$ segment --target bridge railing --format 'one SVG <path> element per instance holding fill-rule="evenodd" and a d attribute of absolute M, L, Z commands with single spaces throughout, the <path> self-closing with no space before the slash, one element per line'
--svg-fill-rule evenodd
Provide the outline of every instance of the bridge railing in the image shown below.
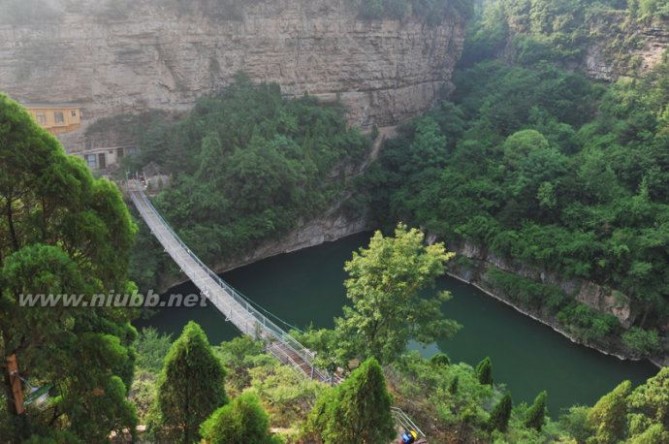
<path fill-rule="evenodd" d="M 391 412 L 395 421 L 395 423 L 404 429 L 409 430 L 414 430 L 421 438 L 425 438 L 426 436 L 423 432 L 415 423 L 404 411 L 397 407 L 391 407 Z"/>
<path fill-rule="evenodd" d="M 245 313 L 238 313 L 233 307 L 229 307 L 231 312 L 224 314 L 232 321 L 241 322 L 250 313 L 255 323 L 252 327 L 246 324 L 246 330 L 240 325 L 234 324 L 244 333 L 251 334 L 267 343 L 273 340 L 281 342 L 310 366 L 310 377 L 326 382 L 334 382 L 332 377 L 314 366 L 315 353 L 305 347 L 293 337 L 259 311 L 239 292 L 223 280 L 192 252 L 155 208 L 143 191 L 129 188 L 130 196 L 141 214 L 143 206 L 151 215 L 143 215 L 144 219 L 153 216 L 157 221 L 169 234 L 198 266 L 203 271 L 212 279 L 238 304 L 243 308 Z M 218 298 L 215 294 L 207 294 L 207 290 L 201 289 L 209 299 Z M 149 225 L 149 227 L 160 241 L 160 233 L 156 233 L 154 228 Z M 281 360 L 286 356 L 278 356 L 279 352 L 273 352 Z M 219 300 L 224 306 L 229 304 Z M 253 330 L 257 334 L 252 334 L 249 330 Z M 296 366 L 293 360 L 289 359 Z"/>

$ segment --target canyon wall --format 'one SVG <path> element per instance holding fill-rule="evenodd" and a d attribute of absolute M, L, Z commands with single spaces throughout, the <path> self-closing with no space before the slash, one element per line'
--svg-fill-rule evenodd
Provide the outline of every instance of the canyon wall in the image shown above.
<path fill-rule="evenodd" d="M 465 280 L 481 284 L 488 288 L 494 288 L 494 283 L 489 281 L 486 275 L 489 270 L 498 270 L 528 279 L 534 282 L 557 287 L 566 295 L 602 313 L 610 314 L 616 317 L 625 328 L 629 328 L 632 324 L 634 316 L 630 304 L 629 298 L 623 294 L 610 288 L 604 287 L 588 280 L 575 278 L 566 278 L 559 274 L 504 257 L 499 256 L 478 245 L 466 241 L 449 243 L 449 249 L 470 260 L 472 265 L 458 270 L 461 277 Z"/>
<path fill-rule="evenodd" d="M 416 115 L 427 108 L 441 89 L 450 87 L 450 76 L 462 50 L 464 22 L 457 15 L 449 16 L 439 25 L 430 26 L 413 17 L 397 20 L 361 20 L 354 2 L 347 0 L 190 0 L 22 0 L 42 8 L 9 13 L 5 10 L 0 15 L 0 90 L 25 104 L 76 104 L 82 109 L 82 131 L 98 118 L 157 109 L 176 111 L 189 109 L 198 97 L 215 92 L 229 83 L 237 72 L 243 71 L 256 81 L 277 82 L 286 96 L 314 95 L 325 101 L 340 101 L 348 107 L 350 123 L 359 127 L 386 126 Z M 21 2 L 10 0 L 6 8 L 18 8 Z M 75 145 L 83 139 L 65 137 Z"/>
<path fill-rule="evenodd" d="M 669 30 L 667 23 L 658 19 L 649 23 L 640 23 L 632 22 L 623 12 L 603 14 L 591 23 L 589 32 L 590 42 L 585 53 L 581 69 L 590 77 L 598 80 L 613 81 L 626 76 L 637 77 L 642 76 L 657 66 L 662 60 L 665 53 L 669 47 Z"/>

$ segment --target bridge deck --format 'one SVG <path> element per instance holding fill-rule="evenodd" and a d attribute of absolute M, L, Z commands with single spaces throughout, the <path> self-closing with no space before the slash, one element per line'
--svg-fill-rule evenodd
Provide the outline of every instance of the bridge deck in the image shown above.
<path fill-rule="evenodd" d="M 264 342 L 268 351 L 281 361 L 294 367 L 309 377 L 326 382 L 333 382 L 331 377 L 313 366 L 314 354 L 258 311 L 243 297 L 207 267 L 181 240 L 160 215 L 142 191 L 137 189 L 129 189 L 130 195 L 137 209 L 151 231 L 175 262 L 200 290 L 203 295 L 231 322 L 243 333 Z"/>

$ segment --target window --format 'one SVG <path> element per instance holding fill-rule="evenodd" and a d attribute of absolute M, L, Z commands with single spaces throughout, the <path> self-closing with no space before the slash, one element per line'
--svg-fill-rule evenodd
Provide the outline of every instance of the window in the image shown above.
<path fill-rule="evenodd" d="M 76 110 L 72 110 L 71 112 L 71 116 L 74 117 L 76 117 L 77 113 Z"/>
<path fill-rule="evenodd" d="M 85 159 L 90 169 L 95 169 L 97 168 L 97 156 L 94 154 L 87 154 L 89 155 L 85 155 Z"/>
<path fill-rule="evenodd" d="M 121 148 L 117 148 L 117 159 L 121 159 L 123 158 L 125 153 L 124 152 L 124 148 L 120 147 Z"/>
<path fill-rule="evenodd" d="M 98 156 L 98 165 L 100 169 L 105 169 L 107 165 L 106 164 L 106 157 L 105 153 L 99 153 Z"/>
<path fill-rule="evenodd" d="M 63 112 L 57 111 L 55 112 L 54 113 L 54 118 L 55 124 L 64 124 L 64 116 Z"/>
<path fill-rule="evenodd" d="M 37 112 L 36 114 L 36 118 L 37 122 L 41 125 L 46 125 L 47 121 L 46 120 L 46 116 L 44 112 Z"/>

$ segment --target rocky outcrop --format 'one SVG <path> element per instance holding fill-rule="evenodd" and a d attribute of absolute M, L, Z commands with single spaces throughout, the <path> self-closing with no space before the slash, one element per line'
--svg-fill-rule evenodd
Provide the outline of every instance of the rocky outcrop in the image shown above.
<path fill-rule="evenodd" d="M 636 77 L 643 76 L 657 66 L 662 60 L 663 55 L 669 47 L 669 29 L 667 23 L 658 18 L 651 20 L 632 20 L 625 10 L 602 12 L 591 17 L 589 22 L 588 41 L 581 68 L 590 78 L 608 81 L 614 81 L 621 77 Z"/>
<path fill-rule="evenodd" d="M 369 230 L 369 224 L 365 217 L 350 217 L 340 213 L 336 213 L 317 218 L 305 223 L 278 240 L 267 242 L 249 252 L 245 255 L 237 258 L 233 261 L 220 263 L 215 267 L 218 272 L 222 272 L 258 261 L 275 255 L 292 252 L 334 241 Z"/>
<path fill-rule="evenodd" d="M 50 13 L 33 22 L 8 23 L 8 15 L 0 19 L 0 89 L 23 103 L 75 103 L 81 106 L 84 128 L 97 118 L 156 109 L 175 111 L 188 109 L 198 97 L 218 90 L 230 82 L 238 71 L 245 71 L 254 81 L 277 82 L 287 96 L 314 95 L 325 101 L 340 101 L 348 107 L 350 124 L 361 126 L 383 126 L 401 121 L 425 110 L 441 89 L 448 88 L 452 70 L 461 53 L 463 38 L 463 20 L 456 16 L 448 17 L 440 25 L 430 26 L 416 19 L 365 21 L 359 19 L 355 4 L 347 0 L 232 0 L 184 2 L 180 0 L 26 0 L 27 3 L 46 2 L 51 5 Z"/>
<path fill-rule="evenodd" d="M 486 284 L 485 277 L 490 269 L 495 269 L 527 278 L 538 283 L 552 285 L 559 288 L 568 296 L 600 312 L 616 316 L 623 327 L 629 328 L 634 320 L 629 298 L 620 292 L 583 279 L 568 279 L 556 273 L 534 267 L 496 255 L 477 245 L 467 242 L 449 244 L 449 248 L 466 258 L 473 260 L 475 265 L 459 271 L 462 278 L 470 282 Z"/>

